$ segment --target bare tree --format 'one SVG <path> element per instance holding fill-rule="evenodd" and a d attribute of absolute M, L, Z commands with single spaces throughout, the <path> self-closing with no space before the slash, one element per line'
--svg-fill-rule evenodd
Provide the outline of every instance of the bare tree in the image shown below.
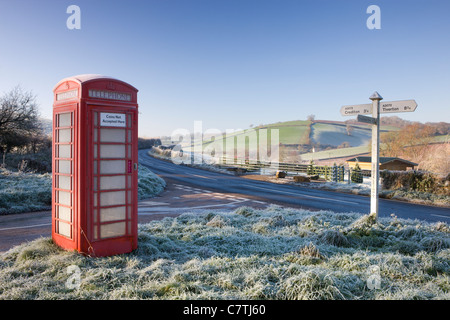
<path fill-rule="evenodd" d="M 419 163 L 419 167 L 422 160 L 426 157 L 430 147 L 430 144 L 437 129 L 429 125 L 425 125 L 418 123 L 413 123 L 408 125 L 407 125 L 398 131 L 388 132 L 380 134 L 380 138 L 382 143 L 382 150 L 381 152 L 382 156 L 393 157 L 403 157 L 411 161 Z"/>
<path fill-rule="evenodd" d="M 346 131 L 348 136 L 351 136 L 354 129 L 353 125 L 352 127 L 348 122 L 346 125 Z"/>
<path fill-rule="evenodd" d="M 26 145 L 35 133 L 40 131 L 40 123 L 38 119 L 38 107 L 36 101 L 36 97 L 30 92 L 26 92 L 19 86 L 17 86 L 0 98 L 0 150 L 3 154 L 3 164 L 5 164 L 5 159 L 6 153 L 10 152 L 12 148 Z"/>
<path fill-rule="evenodd" d="M 337 148 L 337 149 L 344 148 L 348 148 L 350 147 L 350 143 L 346 141 L 342 142 Z"/>

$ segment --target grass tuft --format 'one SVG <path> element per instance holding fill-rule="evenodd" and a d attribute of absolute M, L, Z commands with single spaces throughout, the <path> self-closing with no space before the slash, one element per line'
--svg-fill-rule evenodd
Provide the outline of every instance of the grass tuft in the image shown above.
<path fill-rule="evenodd" d="M 175 218 L 167 218 L 139 226 L 139 248 L 132 253 L 103 258 L 88 258 L 77 253 L 62 250 L 54 245 L 50 239 L 43 238 L 15 247 L 0 255 L 0 299 L 245 299 L 450 299 L 450 250 L 447 224 L 440 223 L 431 224 L 415 220 L 383 218 L 375 222 L 373 218 L 353 213 L 314 212 L 275 207 L 262 210 L 243 208 L 231 212 L 227 211 L 189 212 Z M 67 269 L 74 266 L 80 268 L 80 285 L 78 289 L 69 288 L 65 285 L 70 276 Z M 375 273 L 382 282 L 376 290 L 368 286 L 368 281 Z"/>

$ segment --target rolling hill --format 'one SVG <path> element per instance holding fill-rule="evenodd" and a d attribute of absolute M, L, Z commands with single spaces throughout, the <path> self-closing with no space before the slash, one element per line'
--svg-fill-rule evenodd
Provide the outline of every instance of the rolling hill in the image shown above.
<path fill-rule="evenodd" d="M 206 154 L 214 153 L 216 147 L 222 143 L 222 150 L 226 150 L 233 147 L 237 150 L 249 149 L 249 141 L 255 141 L 258 146 L 260 133 L 267 132 L 269 142 L 273 130 L 278 130 L 279 138 L 280 161 L 297 163 L 322 160 L 327 159 L 345 158 L 357 155 L 367 154 L 370 150 L 369 145 L 371 138 L 372 130 L 369 125 L 353 122 L 330 121 L 326 120 L 297 120 L 295 121 L 290 121 L 267 124 L 221 136 L 203 136 L 203 141 L 198 141 L 194 142 L 195 150 L 198 151 L 201 143 Z M 381 125 L 381 132 L 388 132 L 400 130 L 405 121 L 397 125 L 388 120 L 392 117 L 385 117 L 387 123 Z M 183 150 L 190 151 L 191 145 L 183 145 Z M 440 142 L 440 136 L 436 136 L 436 143 Z M 252 153 L 251 150 L 247 154 Z"/>
<path fill-rule="evenodd" d="M 312 124 L 311 129 L 311 143 L 317 144 L 337 147 L 341 145 L 342 143 L 347 142 L 349 147 L 359 147 L 368 144 L 370 140 L 371 136 L 371 130 L 367 125 L 367 128 L 356 126 L 351 126 L 351 132 L 347 133 L 347 127 L 345 124 L 320 122 L 319 121 Z"/>
<path fill-rule="evenodd" d="M 298 161 L 300 155 L 313 151 L 317 152 L 327 149 L 335 149 L 344 154 L 354 155 L 356 150 L 366 152 L 367 146 L 371 136 L 371 129 L 367 126 L 356 124 L 347 125 L 343 122 L 319 120 L 314 121 L 306 120 L 279 122 L 260 126 L 245 130 L 240 131 L 221 137 L 204 136 L 202 142 L 196 142 L 195 146 L 198 151 L 199 144 L 203 144 L 203 150 L 213 149 L 213 146 L 221 142 L 223 143 L 223 150 L 234 145 L 235 149 L 242 148 L 248 148 L 250 139 L 255 139 L 259 145 L 259 135 L 265 129 L 270 141 L 272 130 L 278 130 L 280 151 L 282 161 Z M 188 145 L 184 145 L 182 150 L 190 151 L 191 147 Z M 347 153 L 342 147 L 348 147 Z"/>

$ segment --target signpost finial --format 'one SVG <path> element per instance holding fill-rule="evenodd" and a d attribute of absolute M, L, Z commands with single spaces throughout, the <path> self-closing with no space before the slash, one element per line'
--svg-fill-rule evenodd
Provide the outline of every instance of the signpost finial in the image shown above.
<path fill-rule="evenodd" d="M 376 90 L 370 97 L 369 99 L 372 100 L 382 100 L 383 98 Z"/>

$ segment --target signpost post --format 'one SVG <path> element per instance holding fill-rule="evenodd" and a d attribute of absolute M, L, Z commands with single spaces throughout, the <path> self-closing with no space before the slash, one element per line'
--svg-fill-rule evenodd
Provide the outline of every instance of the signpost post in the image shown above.
<path fill-rule="evenodd" d="M 379 179 L 379 144 L 380 108 L 380 102 L 383 98 L 376 91 L 370 98 L 372 101 L 372 117 L 376 120 L 376 124 L 372 125 L 372 136 L 371 173 L 371 190 L 370 213 L 375 213 L 375 219 L 379 218 L 378 217 L 378 207 Z"/>
<path fill-rule="evenodd" d="M 357 116 L 357 121 L 372 125 L 372 146 L 371 157 L 372 161 L 371 166 L 371 196 L 370 213 L 375 215 L 375 219 L 377 219 L 379 210 L 378 202 L 379 186 L 379 141 L 380 119 L 380 113 L 414 112 L 417 107 L 417 103 L 413 100 L 396 101 L 379 103 L 383 99 L 377 91 L 368 99 L 372 100 L 372 104 L 366 104 L 347 106 L 341 106 L 341 115 L 346 116 Z M 372 117 L 364 116 L 372 113 Z"/>

